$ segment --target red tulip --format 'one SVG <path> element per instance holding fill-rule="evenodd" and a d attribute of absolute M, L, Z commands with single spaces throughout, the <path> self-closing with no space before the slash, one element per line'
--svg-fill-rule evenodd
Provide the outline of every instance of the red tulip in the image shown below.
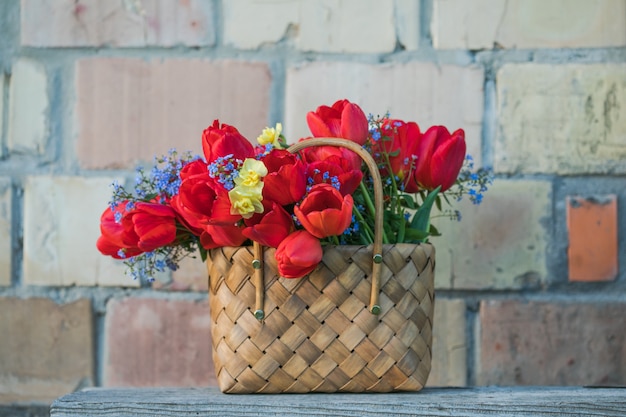
<path fill-rule="evenodd" d="M 306 178 L 302 161 L 293 154 L 285 150 L 275 149 L 261 159 L 268 170 L 268 174 L 263 179 L 264 184 L 263 191 L 263 199 L 275 202 L 283 206 L 295 203 L 301 199 L 306 191 Z"/>
<path fill-rule="evenodd" d="M 132 211 L 127 211 L 127 202 L 118 205 L 113 212 L 109 207 L 102 213 L 100 226 L 101 234 L 96 244 L 99 251 L 105 255 L 111 256 L 117 259 L 121 259 L 131 257 L 139 254 L 143 252 L 138 246 L 139 237 L 135 232 L 131 217 Z M 121 217 L 119 221 L 115 220 L 116 215 Z"/>
<path fill-rule="evenodd" d="M 411 174 L 415 167 L 414 162 L 415 156 L 421 137 L 419 126 L 414 122 L 406 122 L 399 120 L 387 120 L 382 126 L 380 139 L 373 141 L 372 152 L 378 162 L 386 165 L 387 162 L 382 154 L 384 152 L 388 153 L 389 165 L 394 175 L 405 185 L 405 191 L 410 192 L 417 192 L 419 189 L 413 180 Z M 383 175 L 388 175 L 388 169 L 381 169 Z"/>
<path fill-rule="evenodd" d="M 177 195 L 172 198 L 171 204 L 180 217 L 184 218 L 185 222 L 195 228 L 199 227 L 203 229 L 205 224 L 232 224 L 241 219 L 242 216 L 230 215 L 231 204 L 227 194 L 221 186 L 215 190 L 216 184 L 207 173 L 193 175 L 186 175 L 182 181 Z"/>
<path fill-rule="evenodd" d="M 128 248 L 119 246 L 114 242 L 110 240 L 105 236 L 101 235 L 98 239 L 96 243 L 97 248 L 102 254 L 110 256 L 116 259 L 124 259 L 132 257 L 143 253 L 143 251 L 136 247 L 132 247 Z"/>
<path fill-rule="evenodd" d="M 195 236 L 200 236 L 203 231 L 204 226 L 199 217 L 182 204 L 181 200 L 180 195 L 174 195 L 170 200 L 170 204 L 175 211 L 177 215 L 177 220 L 188 230 Z"/>
<path fill-rule="evenodd" d="M 208 176 L 208 165 L 204 160 L 198 159 L 188 163 L 184 165 L 180 171 L 179 175 L 182 180 L 192 177 L 200 176 L 204 176 L 204 177 Z"/>
<path fill-rule="evenodd" d="M 200 243 L 206 250 L 226 246 L 240 246 L 247 238 L 241 234 L 243 229 L 233 224 L 231 225 L 207 225 L 204 231 L 200 237 Z"/>
<path fill-rule="evenodd" d="M 320 241 L 315 237 L 305 230 L 298 230 L 287 236 L 279 245 L 275 253 L 275 257 L 279 274 L 283 277 L 288 278 L 299 278 L 308 274 L 314 270 L 322 259 L 323 253 Z"/>
<path fill-rule="evenodd" d="M 349 139 L 361 145 L 365 144 L 368 134 L 368 121 L 363 111 L 359 106 L 344 99 L 336 102 L 331 107 L 325 106 L 319 106 L 315 112 L 309 112 L 306 117 L 309 128 L 314 137 L 333 137 Z"/>
<path fill-rule="evenodd" d="M 353 169 L 347 160 L 335 156 L 331 156 L 325 160 L 312 162 L 307 166 L 306 177 L 312 179 L 312 184 L 327 183 L 333 184 L 333 178 L 335 178 L 339 184 L 339 190 L 342 195 L 352 194 L 356 189 L 361 181 L 364 173 L 359 169 Z"/>
<path fill-rule="evenodd" d="M 318 238 L 342 234 L 351 222 L 352 216 L 353 200 L 351 195 L 347 195 L 343 196 L 337 189 L 330 185 L 324 183 L 314 185 L 300 204 L 294 207 L 294 213 L 305 229 Z"/>
<path fill-rule="evenodd" d="M 239 132 L 235 127 L 225 124 L 220 125 L 219 121 L 215 120 L 211 126 L 204 130 L 202 137 L 202 141 L 203 151 L 207 162 L 212 163 L 215 159 L 229 155 L 233 155 L 233 158 L 243 160 L 249 157 L 254 157 L 254 149 L 251 143 L 243 136 Z"/>
<path fill-rule="evenodd" d="M 426 131 L 419 143 L 417 151 L 418 156 L 414 178 L 420 186 L 428 190 L 441 186 L 441 192 L 449 189 L 455 182 L 465 159 L 466 147 L 464 136 L 464 131 L 461 129 L 457 130 L 451 134 L 444 126 L 433 126 Z"/>
<path fill-rule="evenodd" d="M 138 202 L 135 210 L 132 215 L 132 220 L 134 228 L 139 238 L 137 246 L 145 252 L 149 252 L 160 247 L 166 246 L 171 243 L 176 239 L 176 213 L 170 206 L 153 203 Z"/>
<path fill-rule="evenodd" d="M 272 209 L 266 212 L 258 223 L 243 229 L 242 234 L 250 239 L 258 242 L 263 245 L 276 248 L 291 232 L 294 227 L 292 218 L 287 211 L 274 202 Z"/>
<path fill-rule="evenodd" d="M 300 153 L 303 159 L 307 163 L 312 163 L 318 161 L 323 161 L 334 157 L 342 160 L 342 166 L 344 166 L 346 170 L 355 170 L 360 171 L 362 161 L 360 156 L 344 147 L 324 146 L 318 146 L 301 149 Z M 300 141 L 304 141 L 308 139 L 303 139 Z"/>

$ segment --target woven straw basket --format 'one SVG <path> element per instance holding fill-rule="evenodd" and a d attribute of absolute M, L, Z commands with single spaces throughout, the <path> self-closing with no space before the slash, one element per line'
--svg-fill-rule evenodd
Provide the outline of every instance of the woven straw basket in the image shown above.
<path fill-rule="evenodd" d="M 353 142 L 336 139 L 311 139 L 292 146 L 289 150 L 295 152 L 305 147 L 324 145 L 347 147 L 360 155 L 368 166 L 375 183 L 376 224 L 374 244 L 367 246 L 345 245 L 324 247 L 323 259 L 315 270 L 302 279 L 286 279 L 279 276 L 274 255 L 275 249 L 260 246 L 226 247 L 210 250 L 207 261 L 210 291 L 209 301 L 212 324 L 213 358 L 220 390 L 226 393 L 386 392 L 399 391 L 419 391 L 425 384 L 431 368 L 432 325 L 434 304 L 434 277 L 435 253 L 431 244 L 404 244 L 382 245 L 382 188 L 377 167 L 369 154 Z"/>

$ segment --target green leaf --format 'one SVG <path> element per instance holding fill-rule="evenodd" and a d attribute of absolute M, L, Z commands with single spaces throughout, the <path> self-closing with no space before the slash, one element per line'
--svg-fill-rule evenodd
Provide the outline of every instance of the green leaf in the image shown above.
<path fill-rule="evenodd" d="M 430 213 L 433 205 L 439 192 L 441 187 L 440 186 L 428 194 L 420 208 L 416 212 L 411 222 L 411 229 L 415 229 L 423 231 L 429 230 L 430 222 Z"/>
<path fill-rule="evenodd" d="M 442 235 L 435 226 L 431 224 L 430 226 L 429 233 L 430 236 L 440 236 Z"/>
<path fill-rule="evenodd" d="M 442 211 L 442 208 L 441 195 L 437 195 L 436 201 L 435 202 L 436 206 L 439 211 Z M 447 202 L 447 198 L 444 193 L 444 199 L 445 197 Z"/>
<path fill-rule="evenodd" d="M 407 243 L 418 243 L 423 240 L 429 236 L 429 233 L 426 232 L 422 230 L 412 229 L 406 229 L 405 231 L 405 235 L 404 242 Z"/>
<path fill-rule="evenodd" d="M 400 198 L 403 205 L 410 209 L 416 209 L 417 207 L 414 198 L 410 195 L 403 194 Z"/>
<path fill-rule="evenodd" d="M 198 244 L 198 247 L 202 261 L 205 262 L 206 262 L 207 258 L 207 251 L 202 245 Z"/>

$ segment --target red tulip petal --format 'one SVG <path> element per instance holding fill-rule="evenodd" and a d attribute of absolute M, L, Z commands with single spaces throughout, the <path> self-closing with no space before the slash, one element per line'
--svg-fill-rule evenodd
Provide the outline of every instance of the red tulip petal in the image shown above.
<path fill-rule="evenodd" d="M 308 112 L 306 117 L 307 123 L 311 132 L 314 137 L 333 137 L 333 134 L 329 127 L 326 123 L 318 114 L 312 112 Z"/>
<path fill-rule="evenodd" d="M 462 167 L 466 153 L 466 145 L 463 132 L 457 134 L 458 130 L 451 139 L 441 145 L 435 152 L 431 160 L 431 178 L 436 185 L 441 185 L 441 191 L 445 191 L 451 187 L 455 182 Z"/>
<path fill-rule="evenodd" d="M 369 132 L 367 118 L 362 110 L 357 104 L 349 103 L 344 108 L 341 115 L 340 132 L 341 137 L 351 140 L 361 145 L 365 143 Z"/>

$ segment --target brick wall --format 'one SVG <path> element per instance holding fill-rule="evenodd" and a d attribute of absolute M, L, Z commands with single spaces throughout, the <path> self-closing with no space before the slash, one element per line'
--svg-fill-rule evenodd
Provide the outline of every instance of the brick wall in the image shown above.
<path fill-rule="evenodd" d="M 626 214 L 626 1 L 430 0 L 286 0 L 282 1 L 220 0 L 8 0 L 0 2 L 0 321 L 0 404 L 47 402 L 83 386 L 202 386 L 215 383 L 211 365 L 206 275 L 199 261 L 152 285 L 136 283 L 124 275 L 123 267 L 95 251 L 99 216 L 108 201 L 112 180 L 132 180 L 135 165 L 174 148 L 199 152 L 201 131 L 218 117 L 253 138 L 267 125 L 282 121 L 291 142 L 306 134 L 305 114 L 316 107 L 346 97 L 373 114 L 390 111 L 393 116 L 425 125 L 442 124 L 467 131 L 468 148 L 480 165 L 493 168 L 497 179 L 480 207 L 462 204 L 462 224 L 438 223 L 445 236 L 434 240 L 437 250 L 434 364 L 430 386 L 626 384 Z"/>

